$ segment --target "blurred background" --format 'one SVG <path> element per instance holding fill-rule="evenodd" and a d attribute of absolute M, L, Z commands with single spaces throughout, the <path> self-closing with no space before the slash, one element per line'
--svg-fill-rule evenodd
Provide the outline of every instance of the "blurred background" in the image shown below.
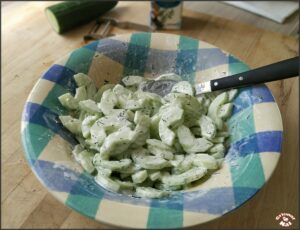
<path fill-rule="evenodd" d="M 192 11 L 222 18 L 227 19 L 257 27 L 263 29 L 297 37 L 299 34 L 299 1 L 186 1 L 179 4 L 182 8 Z M 101 11 L 96 15 L 88 20 L 86 21 L 92 21 L 99 16 L 112 16 L 115 18 L 128 19 L 132 22 L 129 12 L 133 12 L 127 8 L 133 3 L 120 1 L 116 6 L 109 7 Z M 151 10 L 149 7 L 144 7 L 143 13 L 144 17 L 140 17 L 139 23 L 140 22 L 145 25 L 149 24 L 148 21 Z M 13 1 L 2 1 L 1 4 L 2 9 L 8 11 L 12 9 L 12 5 L 17 3 Z M 50 5 L 46 2 L 37 2 L 32 3 L 32 7 L 45 7 Z M 81 25 L 80 23 L 76 24 L 71 29 L 75 29 Z M 53 5 L 57 2 L 54 1 L 52 5 Z M 182 18 L 182 14 L 180 14 L 181 20 Z M 184 30 L 184 26 L 180 28 Z M 139 14 L 142 12 L 135 12 Z"/>
<path fill-rule="evenodd" d="M 199 2 L 195 1 L 188 1 L 184 3 L 184 7 L 191 10 L 208 14 L 240 22 L 254 26 L 260 28 L 282 33 L 287 35 L 298 36 L 299 34 L 299 1 L 224 1 L 220 2 L 214 1 L 203 1 Z"/>

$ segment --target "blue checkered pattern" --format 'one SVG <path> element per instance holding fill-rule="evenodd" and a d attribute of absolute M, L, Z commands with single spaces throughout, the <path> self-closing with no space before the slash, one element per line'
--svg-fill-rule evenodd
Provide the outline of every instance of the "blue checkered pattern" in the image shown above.
<path fill-rule="evenodd" d="M 65 92 L 75 93 L 76 84 L 72 76 L 76 73 L 81 72 L 88 74 L 95 80 L 110 76 L 119 79 L 128 74 L 144 75 L 149 74 L 156 75 L 168 72 L 174 72 L 180 74 L 184 79 L 194 83 L 196 73 L 226 65 L 229 73 L 235 73 L 247 70 L 247 66 L 232 56 L 215 47 L 206 48 L 204 42 L 181 36 L 160 34 L 179 41 L 175 49 L 163 50 L 155 48 L 155 42 L 150 33 L 135 33 L 135 34 L 116 37 L 95 42 L 76 50 L 69 55 L 64 65 L 55 64 L 48 69 L 37 83 L 35 94 L 31 93 L 25 105 L 23 114 L 22 139 L 26 157 L 32 169 L 49 191 L 58 194 L 67 194 L 67 198 L 63 202 L 70 207 L 87 216 L 105 222 L 129 227 L 150 228 L 170 228 L 188 226 L 201 223 L 224 214 L 238 207 L 255 194 L 267 180 L 264 170 L 274 170 L 277 161 L 273 162 L 273 167 L 266 169 L 260 155 L 265 152 L 272 153 L 279 157 L 282 140 L 282 129 L 276 129 L 270 128 L 261 132 L 256 131 L 260 121 L 255 116 L 253 109 L 257 104 L 277 106 L 269 89 L 264 85 L 240 89 L 238 96 L 234 100 L 233 115 L 228 123 L 231 136 L 231 145 L 226 156 L 224 171 L 218 178 L 228 182 L 227 184 L 217 183 L 206 186 L 207 181 L 198 189 L 175 194 L 169 198 L 157 200 L 135 198 L 110 192 L 97 185 L 90 175 L 70 168 L 68 164 L 59 161 L 49 153 L 49 147 L 55 148 L 55 138 L 61 138 L 65 146 L 71 146 L 76 144 L 76 140 L 58 121 L 58 116 L 67 113 L 56 98 Z M 129 213 L 118 213 L 118 210 L 113 210 L 115 217 L 106 215 L 106 208 L 113 205 L 120 205 L 120 210 L 125 206 Z M 123 217 L 136 212 L 141 221 L 124 223 L 120 221 Z M 37 94 L 40 86 L 46 83 L 51 86 L 47 95 L 43 98 Z M 62 151 L 62 155 L 71 153 Z M 277 114 L 271 116 L 280 116 L 279 110 Z M 58 164 L 65 167 L 56 167 Z"/>

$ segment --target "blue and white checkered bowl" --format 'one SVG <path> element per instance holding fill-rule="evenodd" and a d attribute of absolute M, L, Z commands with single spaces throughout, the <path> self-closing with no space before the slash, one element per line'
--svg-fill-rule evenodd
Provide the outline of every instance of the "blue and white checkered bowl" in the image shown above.
<path fill-rule="evenodd" d="M 207 43 L 182 36 L 158 33 L 135 33 L 108 38 L 94 42 L 74 51 L 56 64 L 52 65 L 41 77 L 32 90 L 28 98 L 23 112 L 21 132 L 23 145 L 26 157 L 33 171 L 45 187 L 60 201 L 84 215 L 104 223 L 123 227 L 144 228 L 171 228 L 191 226 L 203 223 L 216 218 L 240 206 L 255 194 L 267 181 L 276 167 L 280 154 L 282 142 L 282 122 L 280 113 L 276 103 L 269 89 L 264 85 L 242 88 L 234 101 L 233 114 L 228 123 L 232 141 L 221 169 L 211 176 L 208 180 L 196 187 L 164 199 L 153 199 L 135 198 L 107 191 L 95 183 L 92 177 L 84 172 L 71 156 L 72 145 L 76 143 L 73 137 L 57 121 L 59 115 L 67 113 L 56 98 L 62 94 L 68 92 L 74 93 L 76 85 L 72 77 L 75 73 L 82 72 L 88 74 L 95 82 L 99 88 L 106 80 L 116 84 L 123 76 L 131 74 L 152 78 L 164 73 L 175 72 L 192 83 L 200 82 L 244 71 L 248 69 L 246 65 L 231 55 Z"/>

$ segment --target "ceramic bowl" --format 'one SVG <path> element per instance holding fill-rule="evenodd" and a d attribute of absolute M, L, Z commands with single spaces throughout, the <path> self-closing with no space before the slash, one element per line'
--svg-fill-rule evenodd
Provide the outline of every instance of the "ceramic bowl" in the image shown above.
<path fill-rule="evenodd" d="M 57 98 L 67 92 L 74 93 L 76 85 L 72 77 L 75 73 L 82 72 L 88 74 L 94 81 L 98 87 L 106 82 L 117 83 L 124 75 L 139 75 L 149 78 L 154 78 L 161 74 L 173 72 L 192 83 L 201 82 L 207 80 L 241 72 L 250 69 L 247 65 L 228 53 L 208 43 L 187 37 L 160 33 L 134 33 L 112 37 L 94 42 L 75 50 L 45 71 L 32 90 L 25 105 L 22 120 L 21 133 L 25 155 L 32 170 L 41 182 L 59 201 L 84 215 L 106 224 L 123 227 L 142 228 L 171 228 L 192 226 L 206 222 L 219 217 L 237 208 L 257 193 L 270 177 L 275 168 L 279 158 L 282 145 L 282 122 L 279 109 L 269 89 L 263 84 L 240 89 L 238 94 L 234 101 L 233 113 L 227 125 L 230 131 L 231 144 L 224 161 L 222 168 L 201 184 L 189 190 L 176 193 L 168 198 L 162 199 L 154 199 L 136 198 L 107 191 L 93 181 L 93 177 L 85 173 L 72 157 L 71 152 L 72 147 L 76 142 L 71 134 L 64 130 L 58 120 L 58 115 L 67 113 L 65 109 L 61 106 Z"/>

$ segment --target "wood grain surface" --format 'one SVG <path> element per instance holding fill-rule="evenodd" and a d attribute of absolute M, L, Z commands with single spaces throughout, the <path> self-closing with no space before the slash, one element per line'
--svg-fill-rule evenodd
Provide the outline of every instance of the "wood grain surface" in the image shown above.
<path fill-rule="evenodd" d="M 50 28 L 44 13 L 44 8 L 54 2 L 15 2 L 2 6 L 2 101 L 2 120 L 1 187 L 2 228 L 95 228 L 104 229 L 108 227 L 85 217 L 68 208 L 55 199 L 41 184 L 31 171 L 24 157 L 20 137 L 20 127 L 21 115 L 25 101 L 35 83 L 44 71 L 56 60 L 74 49 L 84 45 L 82 38 L 90 29 L 91 23 L 69 32 L 62 36 L 57 34 Z M 299 122 L 299 98 L 298 77 L 268 84 L 279 105 L 283 120 L 284 134 L 283 151 L 277 167 L 268 183 L 246 204 L 218 219 L 192 229 L 253 229 L 264 228 L 275 229 L 280 228 L 274 217 L 282 212 L 289 212 L 298 218 L 299 186 L 298 180 L 299 160 L 299 136 L 298 132 Z M 184 10 L 183 27 L 181 31 L 167 31 L 176 34 L 182 34 L 208 42 L 233 54 L 252 67 L 257 67 L 298 55 L 298 39 L 267 31 L 246 25 L 201 13 Z M 115 9 L 107 14 L 117 18 L 147 24 L 149 8 L 149 2 L 120 2 Z M 111 33 L 118 34 L 131 32 L 127 30 L 114 29 Z M 298 228 L 298 219 L 293 222 L 292 228 Z"/>

